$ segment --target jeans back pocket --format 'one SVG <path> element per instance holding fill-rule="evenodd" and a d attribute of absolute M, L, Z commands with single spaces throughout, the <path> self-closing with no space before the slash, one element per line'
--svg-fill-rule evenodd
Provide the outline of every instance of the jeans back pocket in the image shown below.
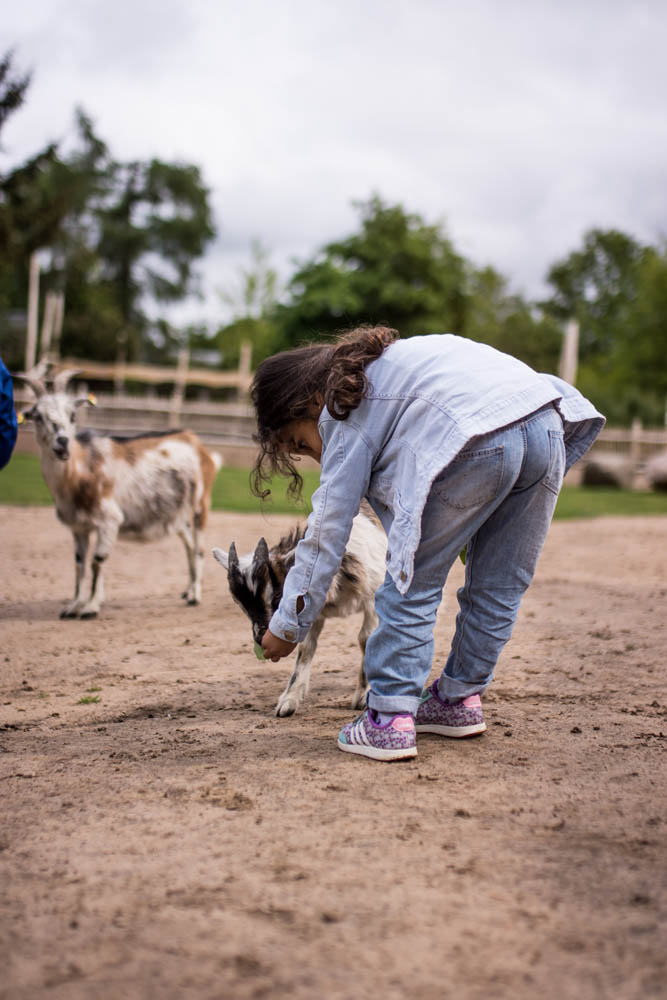
<path fill-rule="evenodd" d="M 497 496 L 502 483 L 504 464 L 504 445 L 475 450 L 461 451 L 434 481 L 432 489 L 435 495 L 445 504 L 457 510 L 470 510 L 490 502 Z"/>

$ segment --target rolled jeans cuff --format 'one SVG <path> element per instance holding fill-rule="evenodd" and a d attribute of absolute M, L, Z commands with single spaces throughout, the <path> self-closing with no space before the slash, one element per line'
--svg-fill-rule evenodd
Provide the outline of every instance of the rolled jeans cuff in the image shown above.
<path fill-rule="evenodd" d="M 374 710 L 390 714 L 408 713 L 415 716 L 420 702 L 420 698 L 411 696 L 385 696 L 377 695 L 369 691 L 367 697 L 367 703 L 368 707 Z"/>
<path fill-rule="evenodd" d="M 483 694 L 490 682 L 486 683 L 470 683 L 449 677 L 444 673 L 439 677 L 438 688 L 441 697 L 448 700 L 460 700 L 475 694 Z"/>

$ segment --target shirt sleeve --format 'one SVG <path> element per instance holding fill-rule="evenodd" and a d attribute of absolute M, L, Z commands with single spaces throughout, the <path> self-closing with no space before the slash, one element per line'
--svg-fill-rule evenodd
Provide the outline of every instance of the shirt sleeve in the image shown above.
<path fill-rule="evenodd" d="M 9 461 L 17 439 L 17 419 L 13 399 L 13 386 L 11 377 L 4 364 L 0 360 L 0 468 L 4 467 Z"/>
<path fill-rule="evenodd" d="M 330 434 L 324 433 L 320 485 L 312 497 L 313 511 L 309 517 L 305 535 L 296 548 L 295 561 L 285 580 L 282 599 L 269 624 L 271 633 L 289 642 L 301 642 L 322 610 L 333 578 L 341 563 L 350 534 L 354 518 L 359 511 L 361 501 L 368 489 L 373 461 L 373 451 L 363 434 L 348 421 L 344 422 L 330 420 Z M 298 598 L 303 598 L 304 606 L 298 615 L 296 610 Z"/>

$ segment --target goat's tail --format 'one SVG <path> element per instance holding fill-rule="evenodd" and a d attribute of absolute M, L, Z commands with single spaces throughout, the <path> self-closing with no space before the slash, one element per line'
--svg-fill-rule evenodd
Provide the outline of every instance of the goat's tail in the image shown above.
<path fill-rule="evenodd" d="M 210 452 L 211 457 L 215 466 L 216 473 L 224 464 L 224 458 L 220 453 L 216 452 Z"/>

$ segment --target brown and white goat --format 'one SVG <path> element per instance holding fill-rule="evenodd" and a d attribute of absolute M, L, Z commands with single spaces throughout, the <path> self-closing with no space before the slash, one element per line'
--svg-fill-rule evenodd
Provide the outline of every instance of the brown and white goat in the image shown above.
<path fill-rule="evenodd" d="M 206 523 L 212 486 L 221 458 L 208 452 L 193 432 L 181 431 L 122 438 L 86 430 L 76 433 L 77 408 L 91 400 L 69 396 L 65 387 L 75 372 L 64 371 L 54 377 L 52 390 L 35 374 L 19 376 L 31 387 L 36 401 L 22 416 L 34 422 L 43 475 L 55 501 L 57 517 L 72 530 L 75 550 L 75 595 L 61 613 L 60 618 L 93 618 L 99 613 L 104 597 L 103 566 L 119 533 L 143 540 L 155 539 L 173 530 L 180 536 L 186 549 L 189 578 L 183 597 L 190 605 L 201 602 L 203 559 L 199 536 Z M 91 532 L 96 533 L 89 597 L 81 595 Z"/>
<path fill-rule="evenodd" d="M 279 697 L 276 709 L 276 716 L 289 716 L 297 710 L 308 691 L 311 665 L 326 618 L 343 617 L 362 611 L 363 621 L 358 637 L 362 658 L 357 684 L 352 699 L 352 708 L 364 708 L 367 686 L 363 663 L 366 641 L 378 622 L 374 608 L 374 594 L 384 580 L 386 557 L 386 535 L 369 507 L 365 503 L 354 521 L 345 553 L 329 589 L 324 607 L 303 641 L 298 645 L 294 669 L 285 689 Z M 230 590 L 233 598 L 251 621 L 253 638 L 259 644 L 280 601 L 285 578 L 294 561 L 296 546 L 305 533 L 300 525 L 269 549 L 264 537 L 260 539 L 253 554 L 239 558 L 233 542 L 228 553 L 216 547 L 212 553 L 227 571 Z"/>

